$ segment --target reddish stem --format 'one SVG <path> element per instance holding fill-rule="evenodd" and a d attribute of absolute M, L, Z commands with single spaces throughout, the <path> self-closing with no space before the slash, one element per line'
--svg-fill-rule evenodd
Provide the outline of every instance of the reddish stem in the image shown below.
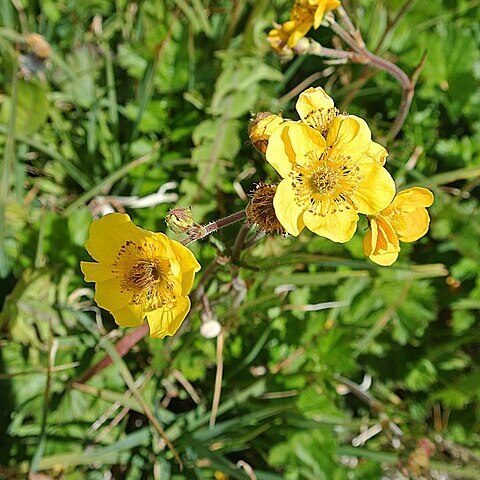
<path fill-rule="evenodd" d="M 131 331 L 118 341 L 115 347 L 120 357 L 124 356 L 141 340 L 149 333 L 149 327 L 147 322 L 137 328 Z M 82 374 L 74 381 L 81 384 L 86 382 L 91 378 L 112 364 L 112 360 L 110 356 L 106 355 L 98 363 Z"/>
<path fill-rule="evenodd" d="M 228 216 L 196 229 L 193 233 L 189 235 L 179 242 L 186 246 L 193 242 L 205 237 L 213 233 L 219 229 L 223 228 L 239 221 L 246 217 L 245 209 Z"/>

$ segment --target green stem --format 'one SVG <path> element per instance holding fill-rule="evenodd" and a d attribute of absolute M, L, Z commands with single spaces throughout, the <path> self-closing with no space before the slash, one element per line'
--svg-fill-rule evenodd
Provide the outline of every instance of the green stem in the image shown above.
<path fill-rule="evenodd" d="M 48 414 L 50 406 L 52 382 L 52 369 L 55 362 L 56 348 L 54 343 L 51 318 L 49 321 L 49 328 L 47 366 L 47 374 L 44 392 L 44 401 L 40 435 L 38 444 L 30 465 L 30 473 L 36 473 L 40 468 L 40 462 L 46 449 L 47 435 L 47 426 Z"/>
<path fill-rule="evenodd" d="M 6 232 L 6 208 L 10 187 L 10 175 L 14 169 L 15 155 L 15 131 L 16 115 L 17 93 L 17 66 L 16 57 L 14 56 L 12 72 L 12 87 L 9 120 L 9 127 L 7 131 L 7 135 L 5 147 L 1 182 L 0 183 L 0 273 L 0 278 L 4 278 L 8 275 L 9 269 L 5 248 Z"/>

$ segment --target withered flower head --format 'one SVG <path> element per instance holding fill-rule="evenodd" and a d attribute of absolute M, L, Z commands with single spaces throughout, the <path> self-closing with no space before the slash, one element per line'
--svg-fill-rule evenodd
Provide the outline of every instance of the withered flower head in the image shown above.
<path fill-rule="evenodd" d="M 45 71 L 46 65 L 52 50 L 50 45 L 42 35 L 34 33 L 26 36 L 24 45 L 22 45 L 20 59 L 20 76 L 25 79 L 29 80 L 32 76 L 36 76 L 45 81 Z"/>
<path fill-rule="evenodd" d="M 33 54 L 37 57 L 42 60 L 46 60 L 49 56 L 51 52 L 51 47 L 50 45 L 43 36 L 39 34 L 34 33 L 27 35 L 25 40 L 27 44 L 30 48 Z"/>
<path fill-rule="evenodd" d="M 258 229 L 270 235 L 277 234 L 286 234 L 285 230 L 278 220 L 274 208 L 273 202 L 277 186 L 276 184 L 270 184 L 259 183 L 251 194 L 251 199 L 246 209 L 246 214 L 249 221 L 257 226 Z"/>
<path fill-rule="evenodd" d="M 275 128 L 282 124 L 285 120 L 280 115 L 276 115 L 269 112 L 261 112 L 252 116 L 252 117 L 249 123 L 248 133 L 251 141 L 256 150 L 263 154 L 265 154 L 270 136 Z"/>

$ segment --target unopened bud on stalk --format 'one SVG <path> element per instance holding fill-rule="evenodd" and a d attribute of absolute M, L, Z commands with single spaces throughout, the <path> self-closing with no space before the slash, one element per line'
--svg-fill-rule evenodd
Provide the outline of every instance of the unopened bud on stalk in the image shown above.
<path fill-rule="evenodd" d="M 285 230 L 279 221 L 276 215 L 273 203 L 273 201 L 277 188 L 276 184 L 269 185 L 267 184 L 259 183 L 251 194 L 251 199 L 245 211 L 248 219 L 251 223 L 256 225 L 259 230 L 271 235 L 272 234 L 286 234 Z"/>
<path fill-rule="evenodd" d="M 265 154 L 268 145 L 268 141 L 274 129 L 280 125 L 285 121 L 281 116 L 273 114 L 269 112 L 261 112 L 251 116 L 252 117 L 249 123 L 248 133 L 251 141 L 256 150 L 263 154 Z"/>
<path fill-rule="evenodd" d="M 176 207 L 168 211 L 166 217 L 166 221 L 167 225 L 173 232 L 178 233 L 187 233 L 191 230 L 194 225 L 193 216 L 192 212 L 191 207 Z"/>

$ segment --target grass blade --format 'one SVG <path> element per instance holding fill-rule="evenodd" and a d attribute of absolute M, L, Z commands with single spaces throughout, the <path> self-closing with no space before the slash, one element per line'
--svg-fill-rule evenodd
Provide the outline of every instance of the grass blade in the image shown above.
<path fill-rule="evenodd" d="M 8 128 L 6 131 L 7 135 L 4 154 L 2 177 L 0 181 L 0 278 L 5 278 L 8 274 L 10 269 L 8 263 L 5 249 L 6 231 L 6 208 L 10 187 L 10 177 L 15 168 L 15 130 L 16 116 L 17 94 L 17 68 L 16 57 L 14 57 L 12 72 L 11 110 L 10 111 Z"/>
<path fill-rule="evenodd" d="M 59 163 L 64 169 L 68 176 L 74 180 L 79 185 L 86 190 L 90 185 L 90 181 L 88 177 L 70 161 L 50 148 L 38 141 L 30 137 L 18 134 L 15 134 L 15 138 L 17 142 L 26 144 L 51 158 Z M 0 124 L 0 133 L 8 134 L 10 129 L 5 126 Z"/>
<path fill-rule="evenodd" d="M 127 174 L 127 173 L 141 165 L 147 163 L 152 160 L 159 149 L 159 144 L 157 144 L 150 152 L 125 165 L 118 170 L 112 173 L 103 179 L 92 188 L 84 193 L 73 202 L 64 210 L 63 215 L 67 216 L 75 210 L 89 201 L 96 195 L 102 192 Z"/>

